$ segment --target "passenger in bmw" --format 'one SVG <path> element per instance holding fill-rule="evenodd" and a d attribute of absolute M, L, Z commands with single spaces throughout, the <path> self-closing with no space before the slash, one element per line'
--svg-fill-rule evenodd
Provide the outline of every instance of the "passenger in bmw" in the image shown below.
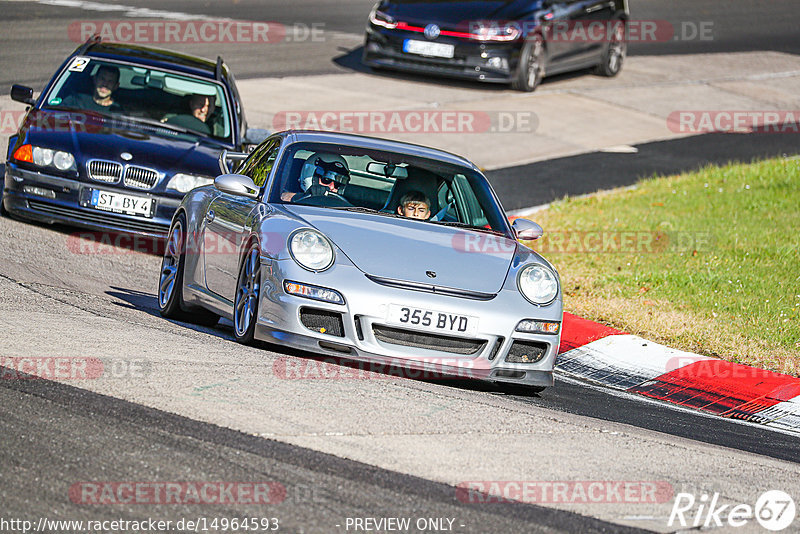
<path fill-rule="evenodd" d="M 198 94 L 193 94 L 188 101 L 188 112 L 169 116 L 163 120 L 163 122 L 192 130 L 193 131 L 209 135 L 213 134 L 212 127 L 206 122 L 214 112 L 215 104 L 214 96 Z"/>
<path fill-rule="evenodd" d="M 94 111 L 104 113 L 121 113 L 124 111 L 121 105 L 114 100 L 113 94 L 119 87 L 120 72 L 118 68 L 108 65 L 101 65 L 92 77 L 93 89 L 93 94 L 91 95 L 81 92 L 75 92 L 65 97 L 63 101 L 63 105 L 68 107 L 90 111 Z"/>
<path fill-rule="evenodd" d="M 397 214 L 410 218 L 425 220 L 429 219 L 431 215 L 430 208 L 431 202 L 422 192 L 414 190 L 408 192 L 401 198 L 400 203 L 397 209 Z"/>

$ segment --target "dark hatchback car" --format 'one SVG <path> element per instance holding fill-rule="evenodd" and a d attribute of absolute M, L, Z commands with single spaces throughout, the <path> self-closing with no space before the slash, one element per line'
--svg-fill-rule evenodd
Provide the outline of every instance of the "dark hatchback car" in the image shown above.
<path fill-rule="evenodd" d="M 62 223 L 98 230 L 162 237 L 167 233 L 175 210 L 188 190 L 211 183 L 219 173 L 219 159 L 224 150 L 240 151 L 245 143 L 260 141 L 258 131 L 248 131 L 234 76 L 220 59 L 213 61 L 173 52 L 124 44 L 105 43 L 94 37 L 81 46 L 64 62 L 36 100 L 30 88 L 14 85 L 11 91 L 12 99 L 30 105 L 20 128 L 9 140 L 2 204 L 15 217 L 49 223 Z"/>
<path fill-rule="evenodd" d="M 369 15 L 362 63 L 373 68 L 386 68 L 492 82 L 509 83 L 517 90 L 533 91 L 544 76 L 590 68 L 600 75 L 613 76 L 619 73 L 626 53 L 626 25 L 629 15 L 627 0 L 380 0 Z"/>

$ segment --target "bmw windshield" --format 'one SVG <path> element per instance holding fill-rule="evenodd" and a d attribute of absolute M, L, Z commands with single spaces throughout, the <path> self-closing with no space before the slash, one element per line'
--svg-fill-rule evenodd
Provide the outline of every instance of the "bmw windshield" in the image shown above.
<path fill-rule="evenodd" d="M 214 82 L 146 67 L 100 60 L 89 57 L 75 57 L 54 84 L 42 105 L 44 110 L 64 110 L 85 112 L 114 118 L 116 123 L 121 121 L 141 126 L 146 125 L 166 135 L 182 135 L 214 139 L 231 144 L 233 130 L 229 103 L 223 85 Z"/>

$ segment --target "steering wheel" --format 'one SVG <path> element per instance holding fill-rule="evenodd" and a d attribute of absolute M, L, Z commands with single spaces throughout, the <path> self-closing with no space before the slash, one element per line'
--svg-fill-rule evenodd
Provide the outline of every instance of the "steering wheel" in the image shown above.
<path fill-rule="evenodd" d="M 296 204 L 301 204 L 310 206 L 333 207 L 353 207 L 353 204 L 343 196 L 337 193 L 331 192 L 327 192 L 326 194 L 313 196 L 309 192 L 300 197 L 292 200 L 292 202 Z"/>

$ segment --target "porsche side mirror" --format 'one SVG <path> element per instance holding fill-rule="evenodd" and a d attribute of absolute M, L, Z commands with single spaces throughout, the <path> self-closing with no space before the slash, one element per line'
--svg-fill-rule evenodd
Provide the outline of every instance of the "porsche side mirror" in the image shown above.
<path fill-rule="evenodd" d="M 214 181 L 214 184 L 217 189 L 225 193 L 238 196 L 242 196 L 256 199 L 259 195 L 259 189 L 254 183 L 252 179 L 246 176 L 238 174 L 226 174 L 218 176 Z"/>
<path fill-rule="evenodd" d="M 33 97 L 33 91 L 30 87 L 14 84 L 11 89 L 10 94 L 12 100 L 20 102 L 29 105 L 34 105 L 35 101 Z"/>
<path fill-rule="evenodd" d="M 539 239 L 543 236 L 543 230 L 540 225 L 530 220 L 518 218 L 513 221 L 512 226 L 518 240 L 522 240 L 527 241 Z"/>

